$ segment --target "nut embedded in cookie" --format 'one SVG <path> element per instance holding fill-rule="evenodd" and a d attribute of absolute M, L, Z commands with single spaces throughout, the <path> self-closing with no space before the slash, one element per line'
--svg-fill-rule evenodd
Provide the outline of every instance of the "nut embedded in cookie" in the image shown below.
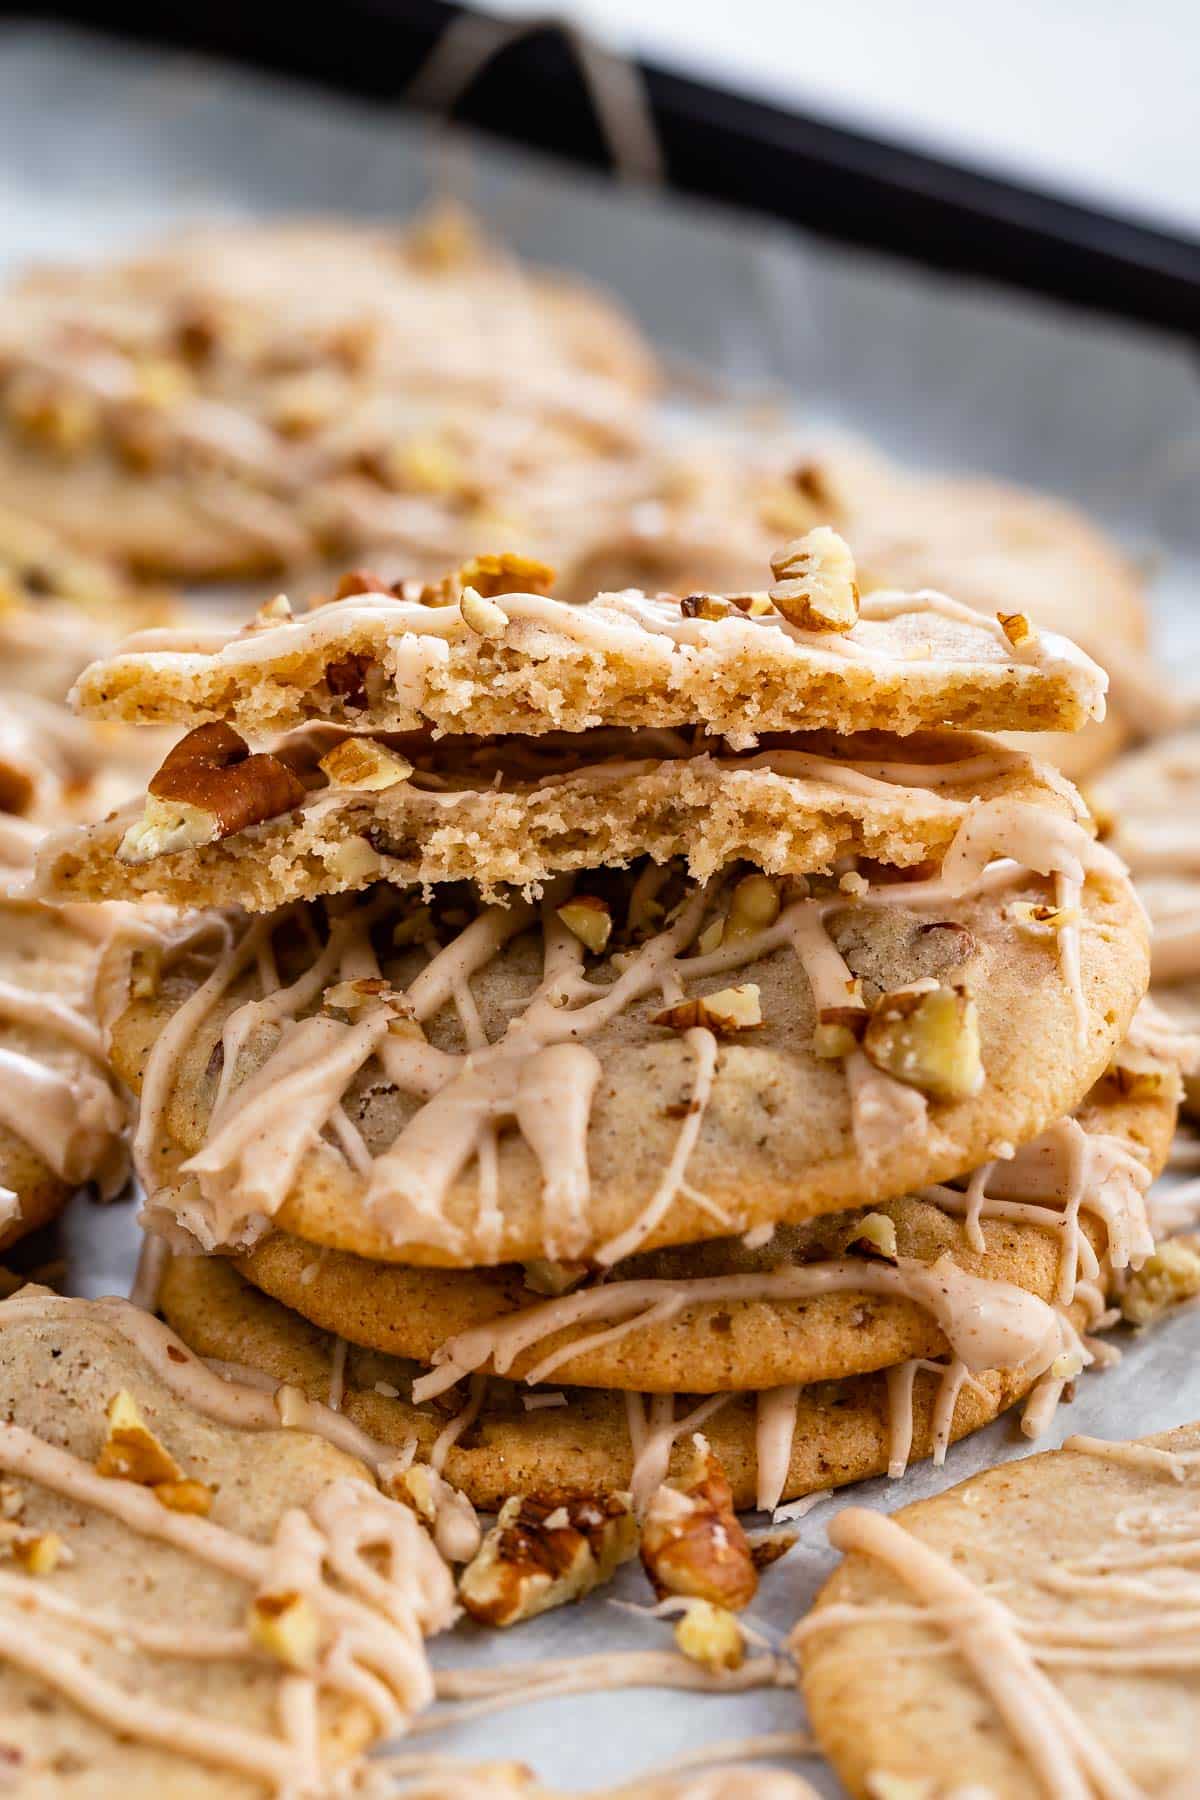
<path fill-rule="evenodd" d="M 161 855 L 215 841 L 292 810 L 303 802 L 305 789 L 292 770 L 270 753 L 252 754 L 240 734 L 224 723 L 215 722 L 197 727 L 174 747 L 148 785 L 148 796 L 142 818 L 127 830 L 116 853 L 120 860 L 132 863 L 149 861 Z"/>

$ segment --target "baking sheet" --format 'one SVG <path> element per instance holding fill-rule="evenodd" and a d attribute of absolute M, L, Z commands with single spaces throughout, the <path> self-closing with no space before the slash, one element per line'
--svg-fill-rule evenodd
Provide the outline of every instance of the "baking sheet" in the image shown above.
<path fill-rule="evenodd" d="M 438 186 L 477 206 L 523 254 L 575 269 L 618 290 L 653 336 L 679 359 L 755 395 L 787 396 L 800 417 L 864 432 L 911 460 L 1010 476 L 1083 501 L 1122 533 L 1153 569 L 1158 643 L 1174 668 L 1200 669 L 1200 513 L 1194 505 L 1200 461 L 1200 390 L 1189 345 L 919 271 L 652 194 L 618 190 L 496 147 L 443 136 L 385 111 L 185 58 L 121 48 L 83 34 L 18 24 L 0 30 L 0 272 L 35 256 L 91 256 L 183 218 L 329 209 L 380 218 L 406 214 Z M 653 1691 L 588 1696 L 516 1709 L 419 1740 L 420 1745 L 470 1758 L 520 1757 L 554 1785 L 585 1788 L 609 1784 L 706 1743 L 802 1725 L 801 1705 L 788 1689 L 717 1698 Z M 1126 1333 L 1119 1367 L 1081 1380 L 1077 1401 L 1061 1411 L 1043 1445 L 1080 1430 L 1113 1437 L 1161 1429 L 1200 1415 L 1200 1311 L 1190 1310 L 1139 1341 Z M 476 1666 L 667 1645 L 669 1628 L 616 1610 L 610 1596 L 645 1602 L 649 1591 L 634 1567 L 604 1596 L 504 1635 L 463 1628 L 433 1651 L 437 1663 Z M 130 1202 L 103 1209 L 77 1200 L 64 1228 L 71 1286 L 90 1295 L 125 1290 L 138 1240 Z M 782 1639 L 833 1562 L 823 1536 L 836 1496 L 800 1523 L 800 1545 L 766 1576 L 750 1618 Z M 943 1472 L 917 1466 L 901 1485 L 877 1481 L 853 1491 L 855 1503 L 901 1505 L 1031 1448 L 1010 1417 L 951 1451 Z M 829 1771 L 803 1765 L 822 1795 L 839 1793 Z"/>

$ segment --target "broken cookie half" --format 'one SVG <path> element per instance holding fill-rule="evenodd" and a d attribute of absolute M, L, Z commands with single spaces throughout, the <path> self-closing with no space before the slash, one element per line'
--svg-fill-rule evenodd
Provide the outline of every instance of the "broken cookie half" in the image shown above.
<path fill-rule="evenodd" d="M 834 532 L 818 529 L 779 552 L 773 584 L 754 594 L 681 596 L 610 592 L 573 606 L 550 596 L 555 571 L 513 556 L 479 557 L 461 578 L 385 586 L 368 572 L 347 578 L 333 600 L 293 616 L 286 602 L 273 603 L 240 632 L 204 628 L 143 632 L 82 674 L 74 692 L 79 708 L 99 717 L 195 725 L 219 718 L 251 737 L 319 721 L 372 732 L 432 729 L 456 735 L 589 730 L 596 726 L 704 727 L 743 748 L 766 731 L 881 729 L 904 735 L 933 724 L 987 729 L 1074 730 L 1103 715 L 1107 677 L 1082 651 L 1021 614 L 983 614 L 935 591 L 876 593 L 859 602 L 848 547 Z"/>
<path fill-rule="evenodd" d="M 827 875 L 853 857 L 906 869 L 940 858 L 975 800 L 1012 799 L 1081 818 L 1083 803 L 1059 774 L 981 734 L 923 731 L 903 740 L 880 733 L 776 733 L 754 750 L 738 751 L 700 732 L 610 729 L 495 739 L 349 735 L 329 727 L 304 729 L 256 754 L 230 725 L 215 722 L 194 728 L 169 754 L 143 797 L 97 825 L 54 832 L 41 849 L 37 891 L 53 901 L 156 895 L 179 904 L 236 904 L 267 912 L 293 901 L 360 889 L 380 880 L 407 885 L 473 879 L 489 899 L 506 887 L 529 891 L 569 871 L 624 865 L 646 854 L 661 865 L 680 857 L 699 881 L 744 858 L 770 875 Z"/>

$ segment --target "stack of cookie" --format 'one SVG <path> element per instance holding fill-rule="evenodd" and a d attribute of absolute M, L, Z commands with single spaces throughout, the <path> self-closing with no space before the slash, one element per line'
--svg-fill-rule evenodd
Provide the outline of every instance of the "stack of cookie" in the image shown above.
<path fill-rule="evenodd" d="M 768 591 L 725 596 L 611 593 L 574 607 L 550 597 L 551 571 L 494 556 L 429 585 L 348 578 L 336 599 L 297 615 L 279 598 L 239 633 L 145 632 L 80 678 L 76 701 L 93 716 L 189 727 L 138 803 L 98 826 L 55 834 L 41 853 L 40 893 L 61 903 L 157 895 L 188 908 L 169 931 L 119 934 L 106 953 L 99 986 L 114 1069 L 141 1098 L 135 1149 L 150 1227 L 176 1250 L 158 1296 L 167 1319 L 197 1351 L 339 1405 L 370 1436 L 435 1466 L 483 1508 L 517 1492 L 564 1497 L 656 1489 L 681 1441 L 702 1424 L 741 1504 L 769 1507 L 936 1452 L 1026 1394 L 1032 1432 L 1099 1348 L 1112 1289 L 1152 1253 L 1142 1196 L 1168 1151 L 1180 1080 L 1160 1047 L 1127 1040 L 1148 981 L 1147 928 L 1126 874 L 1064 776 L 980 731 L 1076 730 L 1103 713 L 1104 676 L 1084 654 L 1022 615 L 987 616 L 934 592 L 859 594 L 847 545 L 823 528 L 779 553 Z"/>

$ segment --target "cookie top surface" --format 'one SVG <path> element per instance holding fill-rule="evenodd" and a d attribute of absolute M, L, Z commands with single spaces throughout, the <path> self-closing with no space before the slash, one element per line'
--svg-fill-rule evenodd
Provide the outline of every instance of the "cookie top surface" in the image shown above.
<path fill-rule="evenodd" d="M 85 830 L 58 832 L 42 849 L 37 891 L 52 900 L 124 898 L 153 893 L 180 905 L 237 905 L 264 913 L 294 900 L 365 888 L 381 878 L 402 886 L 472 878 L 489 899 L 504 885 L 528 892 L 563 872 L 627 864 L 645 854 L 661 865 L 681 856 L 698 881 L 745 857 L 772 874 L 828 873 L 847 856 L 902 868 L 942 856 L 973 799 L 1006 797 L 1082 812 L 1082 803 L 1058 774 L 977 734 L 923 732 L 902 740 L 881 734 L 809 733 L 771 739 L 752 752 L 729 752 L 720 741 L 671 731 L 604 731 L 501 740 L 345 737 L 331 729 L 309 727 L 252 762 L 246 742 L 224 725 L 200 726 L 172 750 L 144 800 Z"/>
<path fill-rule="evenodd" d="M 1200 1745 L 1193 1629 L 1164 1609 L 1162 1594 L 1183 1605 L 1200 1461 L 1200 1426 L 1189 1425 L 1127 1446 L 1071 1439 L 1063 1450 L 998 1467 L 887 1519 L 854 1509 L 835 1520 L 829 1536 L 848 1555 L 797 1632 L 807 1706 L 821 1745 L 854 1795 L 881 1791 L 884 1776 L 979 1786 L 1003 1800 L 1033 1800 L 1046 1793 L 1086 1797 L 1096 1791 L 1152 1793 L 1186 1792 Z M 929 1648 L 950 1642 L 950 1654 L 929 1656 Z"/>
<path fill-rule="evenodd" d="M 389 592 L 359 592 L 294 617 L 274 611 L 241 633 L 181 630 L 138 634 L 116 655 L 85 670 L 73 693 L 78 706 L 92 714 L 141 722 L 227 720 L 252 737 L 318 720 L 364 729 L 490 734 L 588 730 L 596 726 L 705 726 L 743 747 L 761 731 L 882 729 L 902 734 L 941 723 L 985 729 L 1072 730 L 1103 714 L 1106 677 L 1094 663 L 1065 639 L 1030 627 L 1016 648 L 999 621 L 935 593 L 869 595 L 851 629 L 804 630 L 767 601 L 754 613 L 715 597 L 705 617 L 685 600 L 626 591 L 572 606 L 539 592 L 508 592 L 516 577 L 479 603 L 429 604 Z"/>
<path fill-rule="evenodd" d="M 103 1198 L 119 1193 L 128 1173 L 127 1106 L 111 1074 L 92 1003 L 102 921 L 89 930 L 78 915 L 0 898 L 0 1199 L 0 1248 L 55 1216 L 76 1187 L 94 1182 Z"/>
<path fill-rule="evenodd" d="M 991 801 L 972 810 L 938 876 L 926 884 L 879 882 L 851 899 L 832 882 L 798 898 L 774 891 L 770 924 L 735 920 L 726 881 L 693 888 L 667 870 L 593 873 L 587 882 L 614 931 L 607 950 L 585 966 L 584 944 L 562 915 L 569 890 L 478 912 L 467 891 L 437 889 L 431 910 L 389 888 L 333 910 L 300 909 L 251 924 L 210 918 L 164 953 L 158 990 L 130 1003 L 130 946 L 116 947 L 104 978 L 116 1068 L 141 1091 L 140 1164 L 156 1200 L 208 1245 L 252 1243 L 272 1220 L 300 1237 L 382 1260 L 470 1265 L 559 1256 L 614 1262 L 634 1251 L 852 1207 L 952 1177 L 1033 1136 L 1078 1104 L 1109 1063 L 1145 986 L 1145 932 L 1125 876 L 1076 823 L 1044 810 Z M 1032 877 L 1016 862 L 980 870 L 1002 848 L 1075 876 Z M 1043 916 L 1056 882 L 1078 897 Z"/>
<path fill-rule="evenodd" d="M 522 270 L 458 215 L 419 223 L 408 234 L 320 222 L 219 227 L 182 232 L 130 259 L 97 267 L 36 270 L 0 298 L 0 495 L 32 515 L 62 520 L 79 541 L 118 551 L 146 566 L 198 577 L 292 565 L 326 552 L 385 541 L 407 548 L 414 564 L 470 553 L 487 521 L 550 543 L 584 484 L 598 502 L 641 443 L 645 402 L 656 383 L 656 366 L 636 330 L 618 308 L 579 284 Z"/>
<path fill-rule="evenodd" d="M 420 1643 L 421 1633 L 442 1628 L 453 1613 L 451 1579 L 414 1515 L 379 1493 L 360 1463 L 310 1433 L 272 1428 L 270 1395 L 226 1387 L 162 1326 L 124 1301 L 71 1302 L 27 1288 L 0 1308 L 1 1455 L 6 1497 L 3 1527 L 9 1548 L 0 1601 L 8 1644 L 0 1679 L 5 1759 L 16 1758 L 21 1791 L 53 1794 L 68 1768 L 94 1795 L 150 1795 L 259 1794 L 267 1784 L 317 1787 L 366 1742 L 400 1725 L 430 1700 L 432 1685 Z M 366 1672 L 354 1640 L 369 1632 L 371 1673 L 381 1678 L 370 1707 L 330 1676 L 330 1655 Z"/>
<path fill-rule="evenodd" d="M 832 1379 L 948 1352 L 943 1328 L 924 1288 L 924 1270 L 944 1257 L 975 1280 L 949 1299 L 952 1331 L 964 1309 L 985 1305 L 984 1280 L 1017 1287 L 1047 1304 L 1070 1302 L 1080 1279 L 1106 1279 L 1098 1268 L 1138 1266 L 1154 1248 L 1142 1197 L 1166 1160 L 1176 1117 L 1176 1085 L 1166 1072 L 1157 1089 L 1148 1080 L 1137 1097 L 1123 1089 L 1120 1068 L 1096 1087 L 1075 1121 L 1061 1123 L 966 1191 L 938 1187 L 859 1212 L 828 1215 L 801 1227 L 779 1227 L 761 1247 L 733 1239 L 633 1257 L 592 1286 L 583 1268 L 535 1265 L 471 1271 L 413 1270 L 330 1251 L 321 1254 L 288 1233 L 274 1233 L 239 1259 L 239 1266 L 257 1286 L 312 1321 L 365 1346 L 450 1370 L 498 1368 L 512 1377 L 639 1391 L 755 1389 Z M 856 1288 L 862 1255 L 901 1263 L 894 1291 L 872 1284 L 880 1272 L 874 1261 Z M 1064 1231 L 1063 1218 L 1077 1200 L 1083 1207 L 1083 1238 Z M 936 1302 L 945 1307 L 953 1278 Z M 966 1221 L 977 1204 L 978 1226 Z"/>
<path fill-rule="evenodd" d="M 876 1374 L 801 1389 L 784 1424 L 782 1469 L 759 1472 L 759 1405 L 752 1395 L 656 1397 L 648 1414 L 639 1397 L 594 1390 L 559 1388 L 554 1382 L 532 1394 L 503 1380 L 489 1380 L 477 1419 L 448 1445 L 442 1465 L 444 1475 L 482 1510 L 493 1511 L 512 1493 L 532 1493 L 552 1502 L 627 1490 L 638 1475 L 651 1474 L 662 1450 L 677 1469 L 692 1431 L 703 1429 L 728 1476 L 738 1509 L 797 1497 L 884 1472 L 896 1450 L 886 1375 Z M 197 1354 L 250 1367 L 322 1401 L 329 1393 L 336 1339 L 246 1283 L 226 1258 L 176 1257 L 166 1273 L 160 1298 L 165 1317 Z M 416 1406 L 408 1399 L 419 1365 L 350 1345 L 345 1355 L 343 1409 L 347 1419 L 376 1440 L 404 1448 L 415 1436 L 422 1461 L 468 1401 L 463 1387 Z M 955 1438 L 984 1425 L 1028 1391 L 1034 1376 L 992 1372 L 958 1391 L 952 1425 Z M 911 1454 L 924 1457 L 932 1448 L 940 1374 L 915 1371 Z M 638 1424 L 658 1427 L 658 1449 L 638 1467 L 631 1432 L 645 1445 Z"/>

